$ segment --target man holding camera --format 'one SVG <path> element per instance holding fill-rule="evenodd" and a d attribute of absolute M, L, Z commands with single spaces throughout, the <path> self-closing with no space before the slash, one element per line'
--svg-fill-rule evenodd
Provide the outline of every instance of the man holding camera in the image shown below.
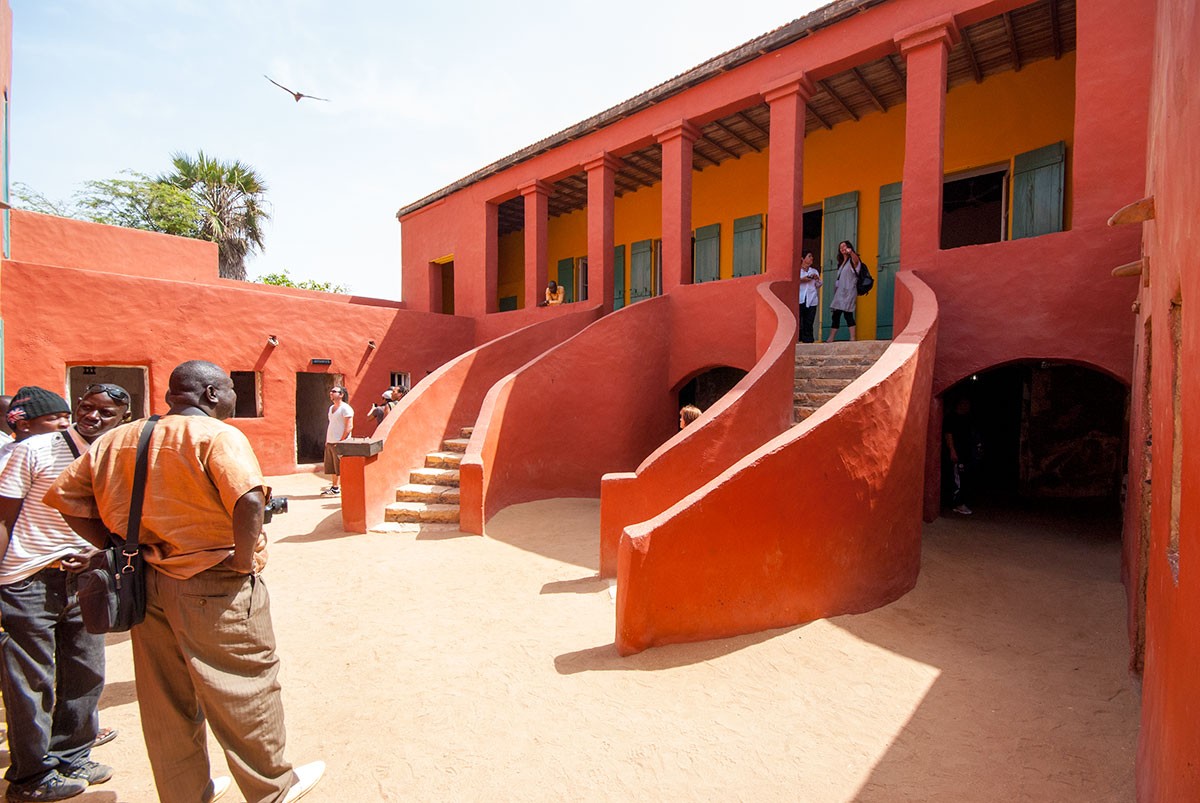
<path fill-rule="evenodd" d="M 236 397 L 230 377 L 213 363 L 189 360 L 172 371 L 167 398 L 170 409 L 152 431 L 140 541 L 148 568 L 146 618 L 132 629 L 135 678 L 145 740 L 161 801 L 213 801 L 229 787 L 228 778 L 211 779 L 204 729 L 205 720 L 229 755 L 231 771 L 247 803 L 291 803 L 313 788 L 325 769 L 322 761 L 295 768 L 284 759 L 285 736 L 276 651 L 267 591 L 258 576 L 266 561 L 263 515 L 269 492 L 249 442 L 240 431 L 222 422 L 233 413 Z M 107 546 L 108 532 L 126 533 L 136 447 L 144 421 L 118 428 L 64 472 L 46 495 L 46 503 L 60 510 L 75 531 L 97 547 Z"/>

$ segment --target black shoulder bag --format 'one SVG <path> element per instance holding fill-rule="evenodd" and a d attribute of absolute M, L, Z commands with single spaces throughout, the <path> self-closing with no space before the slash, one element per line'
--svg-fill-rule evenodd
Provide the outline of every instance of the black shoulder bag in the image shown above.
<path fill-rule="evenodd" d="M 77 595 L 85 628 L 91 634 L 125 631 L 144 620 L 146 605 L 146 567 L 139 546 L 139 534 L 149 457 L 148 450 L 151 433 L 160 416 L 152 416 L 143 427 L 137 448 L 127 536 L 123 540 L 115 534 L 109 534 L 114 544 L 91 555 L 88 566 L 76 577 Z"/>
<path fill-rule="evenodd" d="M 856 283 L 857 296 L 863 296 L 870 292 L 875 283 L 874 279 L 870 272 L 868 267 L 865 262 L 860 262 Z"/>

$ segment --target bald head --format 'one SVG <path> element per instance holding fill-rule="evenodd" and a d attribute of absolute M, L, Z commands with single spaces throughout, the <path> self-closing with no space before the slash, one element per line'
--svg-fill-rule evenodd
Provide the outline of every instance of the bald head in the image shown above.
<path fill-rule="evenodd" d="M 11 435 L 12 431 L 7 424 L 6 418 L 12 399 L 12 395 L 0 395 L 0 431 Z"/>
<path fill-rule="evenodd" d="M 227 418 L 232 414 L 236 400 L 231 378 L 218 366 L 208 361 L 192 360 L 178 365 L 170 375 L 168 392 L 166 398 L 173 414 L 187 413 L 191 410 L 198 410 L 211 417 L 222 419 Z"/>

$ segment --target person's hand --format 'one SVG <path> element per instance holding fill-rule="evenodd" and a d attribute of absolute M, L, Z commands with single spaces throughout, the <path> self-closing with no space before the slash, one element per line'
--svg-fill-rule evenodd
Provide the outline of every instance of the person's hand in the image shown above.
<path fill-rule="evenodd" d="M 100 551 L 94 548 L 90 548 L 79 552 L 68 555 L 61 559 L 61 566 L 67 571 L 73 574 L 78 574 L 87 569 L 90 565 L 91 557 Z"/>
<path fill-rule="evenodd" d="M 259 574 L 265 569 L 268 558 L 268 542 L 265 532 L 260 534 L 258 541 L 256 543 L 253 558 L 253 574 Z"/>

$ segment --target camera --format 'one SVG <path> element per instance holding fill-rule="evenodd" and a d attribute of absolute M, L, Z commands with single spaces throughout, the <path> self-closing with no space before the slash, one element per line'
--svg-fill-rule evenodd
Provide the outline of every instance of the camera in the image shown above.
<path fill-rule="evenodd" d="M 263 520 L 264 524 L 270 523 L 275 513 L 288 513 L 288 497 L 273 497 L 266 502 L 264 509 Z"/>

